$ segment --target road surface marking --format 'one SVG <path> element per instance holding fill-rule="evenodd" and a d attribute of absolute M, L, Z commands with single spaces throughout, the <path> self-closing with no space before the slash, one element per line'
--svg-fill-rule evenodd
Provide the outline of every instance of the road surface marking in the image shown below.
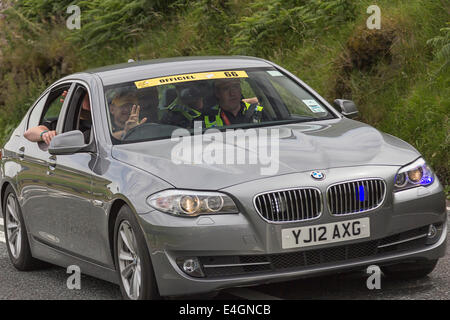
<path fill-rule="evenodd" d="M 232 289 L 226 290 L 227 293 L 234 295 L 238 297 L 243 298 L 247 300 L 283 300 L 281 299 L 264 293 L 249 289 L 245 288 L 236 288 Z"/>
<path fill-rule="evenodd" d="M 0 218 L 0 226 L 3 226 L 4 225 L 4 221 L 3 218 Z"/>

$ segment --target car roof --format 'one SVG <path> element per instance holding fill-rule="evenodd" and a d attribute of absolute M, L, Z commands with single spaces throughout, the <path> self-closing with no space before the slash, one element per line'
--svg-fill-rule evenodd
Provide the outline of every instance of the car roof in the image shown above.
<path fill-rule="evenodd" d="M 101 78 L 104 85 L 106 86 L 114 84 L 146 79 L 150 78 L 180 74 L 199 72 L 205 72 L 215 70 L 229 70 L 243 68 L 272 67 L 272 64 L 265 60 L 259 58 L 243 56 L 206 56 L 202 57 L 185 57 L 158 59 L 119 64 L 88 70 L 83 73 L 97 74 Z"/>

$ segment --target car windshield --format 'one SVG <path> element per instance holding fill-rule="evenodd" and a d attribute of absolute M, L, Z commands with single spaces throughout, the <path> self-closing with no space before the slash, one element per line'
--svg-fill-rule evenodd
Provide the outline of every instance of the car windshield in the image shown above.
<path fill-rule="evenodd" d="M 116 84 L 105 87 L 105 91 L 111 136 L 115 144 L 169 138 L 174 130 L 183 128 L 193 132 L 199 128 L 206 130 L 210 128 L 231 129 L 273 125 L 306 121 L 314 121 L 335 118 L 332 112 L 314 96 L 305 89 L 278 70 L 271 68 L 215 71 L 175 75 L 145 79 L 138 79 L 132 82 Z"/>

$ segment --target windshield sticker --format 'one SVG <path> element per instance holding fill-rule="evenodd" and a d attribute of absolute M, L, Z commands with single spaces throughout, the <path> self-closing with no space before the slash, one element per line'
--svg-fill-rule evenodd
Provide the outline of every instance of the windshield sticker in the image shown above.
<path fill-rule="evenodd" d="M 317 113 L 321 113 L 326 112 L 316 101 L 311 99 L 312 100 L 302 100 L 305 104 L 312 112 Z"/>
<path fill-rule="evenodd" d="M 266 72 L 268 73 L 268 74 L 275 77 L 276 76 L 282 76 L 284 75 L 280 72 L 276 70 L 271 70 Z"/>
<path fill-rule="evenodd" d="M 184 82 L 192 81 L 205 80 L 219 79 L 234 78 L 247 78 L 248 76 L 245 71 L 238 71 L 223 71 L 209 72 L 177 75 L 168 76 L 138 81 L 135 82 L 136 87 L 139 89 L 162 85 Z"/>

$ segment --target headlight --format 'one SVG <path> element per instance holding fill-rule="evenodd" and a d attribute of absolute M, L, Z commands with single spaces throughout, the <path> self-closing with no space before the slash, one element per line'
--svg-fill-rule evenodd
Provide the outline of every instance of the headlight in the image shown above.
<path fill-rule="evenodd" d="M 147 199 L 147 203 L 152 207 L 158 210 L 178 216 L 191 217 L 206 214 L 215 214 L 238 213 L 238 210 L 233 200 L 228 196 L 222 193 L 216 192 L 191 191 L 187 190 L 179 190 L 174 189 L 170 190 L 166 190 L 152 195 Z"/>
<path fill-rule="evenodd" d="M 395 191 L 397 191 L 419 186 L 426 186 L 432 184 L 434 180 L 434 175 L 430 167 L 426 163 L 424 159 L 420 158 L 412 163 L 400 169 L 397 174 L 395 178 Z"/>

